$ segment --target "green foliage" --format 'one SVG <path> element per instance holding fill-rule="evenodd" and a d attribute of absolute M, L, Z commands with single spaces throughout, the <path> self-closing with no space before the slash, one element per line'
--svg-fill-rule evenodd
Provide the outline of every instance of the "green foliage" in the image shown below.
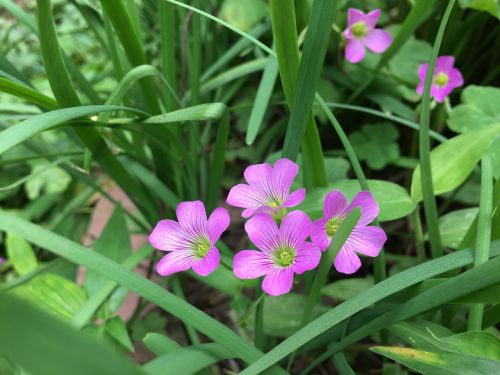
<path fill-rule="evenodd" d="M 397 129 L 394 125 L 387 123 L 380 123 L 371 125 L 364 125 L 359 132 L 354 132 L 349 135 L 349 139 L 354 149 L 360 160 L 364 160 L 370 168 L 377 170 L 383 169 L 387 164 L 396 160 L 400 154 L 399 148 L 397 141 L 399 134 Z"/>
<path fill-rule="evenodd" d="M 219 13 L 219 17 L 225 20 L 235 27 L 243 31 L 248 31 L 258 22 L 268 14 L 268 9 L 266 3 L 261 0 L 250 0 L 242 2 L 237 0 L 224 0 L 224 1 Z"/>
<path fill-rule="evenodd" d="M 12 264 L 16 273 L 22 276 L 29 273 L 33 271 L 37 268 L 38 264 L 35 254 L 30 244 L 25 240 L 17 235 L 12 233 L 8 233 L 6 241 L 6 252 L 9 260 Z"/>
<path fill-rule="evenodd" d="M 482 11 L 486 11 L 496 18 L 500 19 L 500 5 L 497 0 L 459 0 L 459 3 L 462 8 L 468 8 Z"/>
<path fill-rule="evenodd" d="M 457 249 L 466 235 L 467 231 L 472 224 L 478 213 L 478 208 L 468 208 L 452 211 L 440 217 L 439 222 L 439 229 L 442 237 L 443 245 L 455 249 Z"/>

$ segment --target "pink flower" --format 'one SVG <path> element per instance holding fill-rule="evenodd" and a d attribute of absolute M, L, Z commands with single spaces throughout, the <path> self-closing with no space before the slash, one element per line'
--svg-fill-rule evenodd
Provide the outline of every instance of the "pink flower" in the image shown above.
<path fill-rule="evenodd" d="M 462 86 L 464 83 L 463 77 L 458 69 L 454 68 L 454 64 L 455 60 L 453 56 L 441 56 L 437 58 L 430 91 L 430 95 L 438 102 L 443 102 L 446 96 L 450 94 L 453 89 Z M 424 63 L 419 66 L 418 74 L 420 81 L 417 87 L 417 93 L 422 96 L 424 87 L 427 72 L 429 67 L 429 63 Z"/>
<path fill-rule="evenodd" d="M 267 214 L 257 214 L 246 223 L 245 228 L 251 241 L 261 251 L 245 250 L 241 251 L 235 255 L 233 263 L 233 272 L 239 279 L 251 279 L 260 277 L 265 275 L 261 288 L 268 294 L 275 296 L 287 293 L 291 290 L 294 274 L 301 274 L 318 266 L 321 256 L 321 250 L 314 244 L 306 241 L 311 229 L 311 222 L 308 216 L 301 211 L 293 211 L 284 217 L 279 228 L 271 216 Z"/>
<path fill-rule="evenodd" d="M 387 238 L 385 233 L 380 227 L 368 226 L 369 223 L 373 221 L 378 214 L 379 208 L 371 194 L 367 191 L 363 191 L 357 194 L 348 206 L 345 197 L 340 191 L 331 191 L 325 198 L 323 211 L 324 217 L 315 221 L 312 225 L 311 236 L 312 241 L 323 251 L 326 250 L 344 218 L 348 215 L 353 208 L 360 207 L 361 211 L 360 219 L 349 236 L 336 257 L 334 261 L 334 265 L 337 271 L 348 274 L 353 273 L 359 269 L 362 264 L 356 252 L 367 256 L 374 257 L 378 255 Z"/>
<path fill-rule="evenodd" d="M 160 275 L 165 276 L 192 268 L 194 272 L 202 276 L 207 276 L 217 268 L 220 262 L 220 256 L 215 244 L 228 226 L 230 221 L 228 211 L 224 208 L 216 208 L 207 220 L 204 204 L 200 201 L 193 202 L 183 202 L 178 205 L 176 211 L 178 222 L 171 220 L 162 220 L 156 226 L 148 239 L 152 246 L 160 250 L 169 252 L 157 263 L 156 270 Z"/>
<path fill-rule="evenodd" d="M 245 181 L 249 184 L 238 184 L 231 189 L 227 198 L 227 203 L 235 207 L 246 208 L 242 213 L 243 217 L 247 218 L 257 213 L 264 213 L 277 214 L 282 213 L 283 209 L 287 207 L 294 207 L 303 201 L 305 194 L 305 189 L 299 189 L 290 194 L 289 191 L 292 183 L 298 172 L 298 165 L 290 160 L 283 157 L 275 162 L 274 167 L 267 163 L 248 166 L 244 172 Z"/>
<path fill-rule="evenodd" d="M 0 266 L 4 264 L 5 263 L 5 259 L 1 257 L 0 258 Z"/>
<path fill-rule="evenodd" d="M 389 47 L 392 42 L 392 38 L 390 34 L 384 30 L 375 28 L 381 12 L 381 9 L 376 9 L 366 14 L 356 8 L 348 8 L 348 27 L 344 30 L 343 35 L 347 40 L 345 55 L 347 60 L 352 63 L 357 63 L 363 60 L 365 56 L 365 47 L 375 53 L 383 53 Z"/>

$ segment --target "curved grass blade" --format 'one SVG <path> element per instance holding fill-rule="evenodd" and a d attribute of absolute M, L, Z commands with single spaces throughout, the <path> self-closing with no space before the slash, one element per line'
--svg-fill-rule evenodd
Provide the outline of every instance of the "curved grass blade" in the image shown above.
<path fill-rule="evenodd" d="M 275 347 L 259 360 L 240 373 L 242 375 L 258 374 L 285 357 L 311 340 L 367 307 L 395 293 L 419 282 L 435 276 L 472 263 L 473 259 L 473 251 L 469 249 L 440 257 L 401 272 L 379 283 L 337 306 L 330 311 L 322 315 L 304 327 Z M 490 256 L 497 256 L 500 252 L 500 240 L 491 243 Z M 441 289 L 441 298 L 447 298 L 450 293 Z M 500 277 L 499 273 L 491 277 L 487 280 L 488 284 L 493 278 Z M 461 289 L 455 292 L 461 293 Z"/>
<path fill-rule="evenodd" d="M 53 110 L 59 108 L 57 101 L 51 98 L 40 93 L 29 87 L 12 81 L 4 78 L 0 77 L 0 91 L 23 99 L 29 102 L 48 110 Z"/>
<path fill-rule="evenodd" d="M 61 236 L 46 230 L 41 227 L 6 213 L 0 209 L 0 229 L 9 232 L 20 235 L 28 241 L 72 262 L 84 266 L 88 269 L 101 274 L 127 288 L 172 314 L 181 320 L 191 325 L 197 330 L 213 340 L 223 345 L 234 352 L 238 356 L 248 363 L 254 362 L 264 354 L 240 337 L 223 324 L 181 299 L 176 297 L 158 285 L 127 269 L 115 262 Z M 277 368 L 272 371 L 279 374 L 284 372 Z"/>

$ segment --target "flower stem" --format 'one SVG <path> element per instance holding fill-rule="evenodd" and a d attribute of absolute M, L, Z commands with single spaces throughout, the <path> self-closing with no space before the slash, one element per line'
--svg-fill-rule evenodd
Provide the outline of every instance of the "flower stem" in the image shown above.
<path fill-rule="evenodd" d="M 265 337 L 263 323 L 263 319 L 264 297 L 263 299 L 264 293 L 259 285 L 257 288 L 257 298 L 255 312 L 255 326 L 254 324 L 255 332 L 255 336 L 254 343 L 256 348 L 262 350 L 265 344 Z"/>
<path fill-rule="evenodd" d="M 489 251 L 491 236 L 491 221 L 493 206 L 493 187 L 492 166 L 490 157 L 487 155 L 482 157 L 481 165 L 482 169 L 481 180 L 481 188 L 476 241 L 474 260 L 474 267 L 486 262 L 489 258 Z M 484 308 L 484 304 L 473 304 L 470 309 L 467 328 L 468 331 L 480 331 L 482 328 L 482 323 Z"/>

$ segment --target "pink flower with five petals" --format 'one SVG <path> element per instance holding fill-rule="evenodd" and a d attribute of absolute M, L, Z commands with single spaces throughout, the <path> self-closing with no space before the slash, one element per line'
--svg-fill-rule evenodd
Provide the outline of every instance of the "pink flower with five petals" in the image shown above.
<path fill-rule="evenodd" d="M 452 56 L 441 56 L 437 58 L 431 85 L 430 94 L 437 102 L 443 102 L 446 97 L 451 93 L 453 89 L 460 87 L 465 83 L 459 70 L 454 67 L 455 58 Z M 417 87 L 417 92 L 420 96 L 423 94 L 424 86 L 427 73 L 429 66 L 428 62 L 419 66 L 418 74 L 420 81 Z"/>
<path fill-rule="evenodd" d="M 381 9 L 376 9 L 366 14 L 359 10 L 354 8 L 348 8 L 348 25 L 343 34 L 347 41 L 345 56 L 348 61 L 352 63 L 357 63 L 363 60 L 365 56 L 365 47 L 375 53 L 383 53 L 389 47 L 392 42 L 392 38 L 390 34 L 384 30 L 375 28 L 381 13 Z"/>
<path fill-rule="evenodd" d="M 305 193 L 305 189 L 299 189 L 291 193 L 289 191 L 293 181 L 298 172 L 298 165 L 290 160 L 283 157 L 275 162 L 274 167 L 267 163 L 252 165 L 248 166 L 244 172 L 245 181 L 249 184 L 239 184 L 230 189 L 227 199 L 227 203 L 233 206 L 243 208 L 242 217 L 247 218 L 258 213 L 280 213 L 284 208 L 293 207 L 301 203 L 304 199 Z"/>
<path fill-rule="evenodd" d="M 162 276 L 166 276 L 192 268 L 194 272 L 202 276 L 207 276 L 217 268 L 220 262 L 220 254 L 215 244 L 228 226 L 230 221 L 228 211 L 224 208 L 216 208 L 207 220 L 204 204 L 200 201 L 181 202 L 177 207 L 176 212 L 178 222 L 173 220 L 163 220 L 158 223 L 148 238 L 152 246 L 160 250 L 169 252 L 159 262 L 156 267 L 157 272 Z"/>
<path fill-rule="evenodd" d="M 339 191 L 331 191 L 325 198 L 323 212 L 324 216 L 313 223 L 311 233 L 311 239 L 322 251 L 326 251 L 340 225 L 347 215 L 356 207 L 360 207 L 361 211 L 360 219 L 338 253 L 334 261 L 334 265 L 337 271 L 348 274 L 356 272 L 362 265 L 357 253 L 372 257 L 376 257 L 387 239 L 385 232 L 379 227 L 367 225 L 377 217 L 379 211 L 379 207 L 371 194 L 367 191 L 362 191 L 356 195 L 349 205 L 347 204 L 346 199 L 343 193 Z"/>
<path fill-rule="evenodd" d="M 318 266 L 321 256 L 321 251 L 315 244 L 306 241 L 311 229 L 311 222 L 308 216 L 302 211 L 292 211 L 284 217 L 279 228 L 273 218 L 267 214 L 258 214 L 252 217 L 245 225 L 245 229 L 251 241 L 261 251 L 251 250 L 244 250 L 237 253 L 233 261 L 233 272 L 239 279 L 252 279 L 265 276 L 261 287 L 267 294 L 275 296 L 287 293 L 291 290 L 295 273 L 301 274 Z"/>

